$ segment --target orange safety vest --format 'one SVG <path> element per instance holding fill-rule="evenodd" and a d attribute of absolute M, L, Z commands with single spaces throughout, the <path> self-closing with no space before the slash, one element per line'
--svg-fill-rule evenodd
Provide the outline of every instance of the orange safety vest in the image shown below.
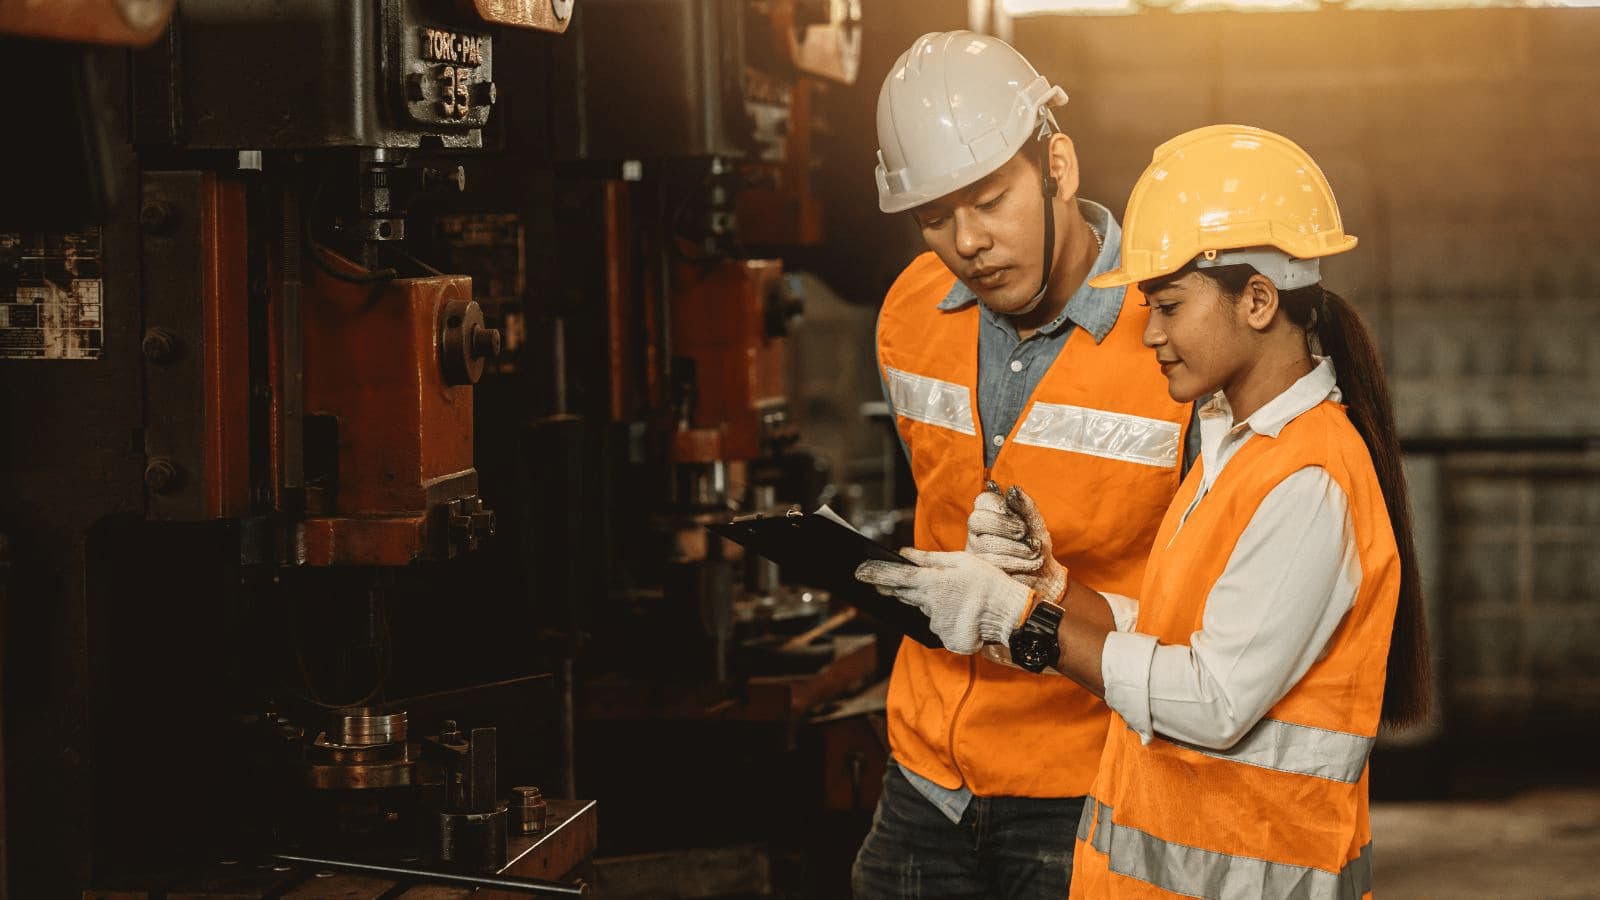
<path fill-rule="evenodd" d="M 915 523 L 915 546 L 931 550 L 961 550 L 965 547 L 967 518 L 988 474 L 1002 485 L 1020 484 L 1036 501 L 1049 527 L 1055 555 L 1077 580 L 1103 590 L 1130 594 L 1139 586 L 1158 523 L 1178 486 L 1182 448 L 1192 406 L 1174 402 L 1142 336 L 1148 314 L 1136 290 L 1128 290 L 1117 323 L 1101 343 L 1077 328 L 1039 383 L 987 474 L 976 400 L 980 311 L 975 303 L 951 312 L 936 308 L 956 279 L 931 251 L 915 259 L 890 289 L 878 325 L 878 358 L 918 489 Z M 903 640 L 894 666 L 887 703 L 891 749 L 899 764 L 948 789 L 964 785 L 980 796 L 1068 797 L 1084 795 L 1092 782 L 1106 735 L 1108 710 L 1100 700 L 1065 677 L 1034 675 L 973 656 L 962 656 Z"/>
<path fill-rule="evenodd" d="M 1305 467 L 1323 467 L 1347 495 L 1362 575 L 1354 605 L 1332 636 L 1324 654 L 1236 745 L 1220 752 L 1154 737 L 1147 745 L 1113 712 L 1105 753 L 1079 828 L 1071 892 L 1072 897 L 1250 897 L 1357 898 L 1371 893 L 1367 758 L 1378 728 L 1390 635 L 1399 593 L 1400 567 L 1392 527 L 1368 450 L 1340 404 L 1327 400 L 1288 423 L 1276 438 L 1254 436 L 1242 446 L 1179 530 L 1179 523 L 1202 481 L 1198 469 L 1187 478 L 1161 526 L 1142 589 L 1136 631 L 1156 636 L 1162 644 L 1185 645 L 1201 627 L 1208 597 L 1241 535 L 1265 497 L 1288 476 Z"/>

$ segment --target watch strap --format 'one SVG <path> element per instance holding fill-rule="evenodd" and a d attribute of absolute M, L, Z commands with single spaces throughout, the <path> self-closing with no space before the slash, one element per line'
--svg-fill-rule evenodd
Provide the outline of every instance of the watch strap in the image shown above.
<path fill-rule="evenodd" d="M 1039 597 L 1023 627 L 1029 630 L 1037 630 L 1053 635 L 1057 632 L 1064 614 L 1064 608 L 1050 601 Z"/>

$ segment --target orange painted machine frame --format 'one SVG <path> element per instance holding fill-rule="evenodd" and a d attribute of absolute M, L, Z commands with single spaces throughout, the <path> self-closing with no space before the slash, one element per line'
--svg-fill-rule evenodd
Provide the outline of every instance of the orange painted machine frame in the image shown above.
<path fill-rule="evenodd" d="M 250 513 L 250 366 L 248 242 L 248 213 L 245 187 L 242 181 L 208 172 L 150 170 L 141 177 L 142 230 L 140 251 L 146 417 L 143 441 L 148 463 L 146 517 L 153 521 L 193 521 L 242 517 Z M 162 468 L 169 474 L 158 484 L 151 481 Z"/>
<path fill-rule="evenodd" d="M 205 190 L 202 223 L 205 244 L 203 305 L 206 334 L 203 345 L 206 393 L 206 421 L 213 424 L 206 433 L 207 511 L 211 519 L 244 515 L 249 508 L 251 486 L 249 468 L 249 341 L 246 242 L 248 223 L 244 185 L 234 181 L 220 181 L 208 172 L 203 179 Z"/>
<path fill-rule="evenodd" d="M 475 15 L 487 23 L 559 34 L 565 32 L 571 23 L 570 4 L 567 16 L 563 18 L 556 15 L 554 0 L 456 0 L 456 6 L 464 12 Z"/>
<path fill-rule="evenodd" d="M 736 204 L 741 240 L 750 246 L 814 246 L 822 243 L 824 231 L 824 208 L 813 186 L 813 95 L 816 88 L 809 79 L 800 78 L 791 89 L 790 126 L 785 141 L 785 161 L 779 164 L 759 163 L 747 167 L 764 176 L 755 180 L 757 185 L 738 192 Z"/>
<path fill-rule="evenodd" d="M 477 473 L 473 466 L 473 386 L 446 384 L 441 359 L 441 318 L 447 302 L 471 300 L 471 278 L 460 276 L 396 279 L 381 285 L 350 283 L 311 269 L 303 298 L 304 406 L 307 416 L 331 416 L 337 423 L 337 477 L 334 489 L 320 497 L 319 509 L 309 502 L 304 528 L 305 563 L 313 565 L 402 565 L 415 560 L 453 555 L 448 533 L 448 503 L 477 495 Z M 347 261 L 317 249 L 331 265 L 355 274 L 361 271 Z"/>
<path fill-rule="evenodd" d="M 134 47 L 148 46 L 161 35 L 173 13 L 176 0 L 139 0 L 135 2 L 119 2 L 115 0 L 51 0 L 47 3 L 33 2 L 0 3 L 0 33 L 27 37 Z"/>
<path fill-rule="evenodd" d="M 675 355 L 695 359 L 698 392 L 689 432 L 680 432 L 674 442 L 674 462 L 704 462 L 758 458 L 763 452 L 764 417 L 787 402 L 784 339 L 766 335 L 767 297 L 777 289 L 783 266 L 779 260 L 722 260 L 708 267 L 688 262 L 681 266 L 672 305 L 672 331 Z"/>

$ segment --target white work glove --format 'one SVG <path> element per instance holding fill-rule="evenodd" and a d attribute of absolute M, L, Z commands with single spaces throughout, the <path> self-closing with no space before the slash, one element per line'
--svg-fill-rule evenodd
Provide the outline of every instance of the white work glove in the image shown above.
<path fill-rule="evenodd" d="M 1007 573 L 1019 582 L 1034 590 L 1039 598 L 1059 603 L 1067 587 L 1068 572 L 1054 556 L 1049 531 L 1034 501 L 1018 486 L 1013 485 L 1003 496 L 996 487 L 981 492 L 975 499 L 973 511 L 969 516 L 966 550 Z"/>
<path fill-rule="evenodd" d="M 1030 604 L 1030 589 L 992 565 L 967 552 L 936 552 L 905 548 L 901 554 L 918 565 L 911 566 L 885 561 L 868 561 L 856 568 L 856 577 L 883 593 L 922 610 L 929 618 L 931 628 L 948 650 L 961 654 L 973 654 L 987 642 L 1006 643 Z"/>

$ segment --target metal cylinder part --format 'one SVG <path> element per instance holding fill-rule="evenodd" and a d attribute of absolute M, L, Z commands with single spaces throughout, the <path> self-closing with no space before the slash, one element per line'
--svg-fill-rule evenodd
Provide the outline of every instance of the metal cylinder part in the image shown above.
<path fill-rule="evenodd" d="M 359 707 L 341 710 L 335 714 L 328 736 L 332 742 L 345 746 L 364 747 L 403 742 L 407 736 L 407 715 L 405 711 L 383 712 L 374 708 Z"/>
<path fill-rule="evenodd" d="M 507 809 L 503 806 L 486 813 L 466 813 L 438 812 L 437 817 L 439 860 L 448 867 L 460 871 L 483 872 L 496 872 L 506 863 Z"/>
<path fill-rule="evenodd" d="M 487 361 L 500 351 L 500 336 L 497 330 L 487 328 L 481 308 L 475 301 L 455 299 L 446 302 L 441 311 L 438 329 L 440 344 L 440 361 L 447 385 L 463 385 L 474 384 L 481 378 Z"/>
<path fill-rule="evenodd" d="M 512 789 L 512 797 L 509 809 L 512 831 L 521 834 L 532 834 L 540 832 L 544 829 L 547 819 L 547 805 L 543 798 L 540 788 L 533 786 L 519 786 Z"/>

